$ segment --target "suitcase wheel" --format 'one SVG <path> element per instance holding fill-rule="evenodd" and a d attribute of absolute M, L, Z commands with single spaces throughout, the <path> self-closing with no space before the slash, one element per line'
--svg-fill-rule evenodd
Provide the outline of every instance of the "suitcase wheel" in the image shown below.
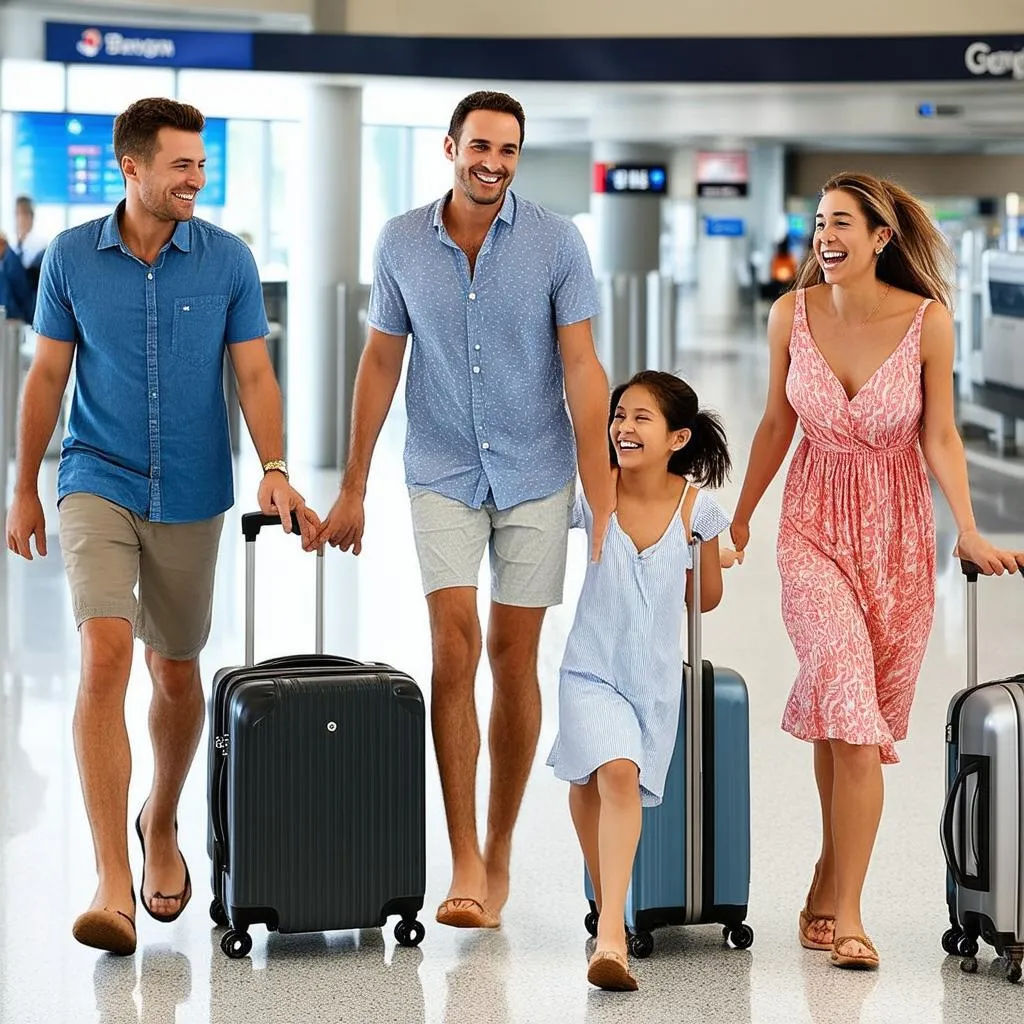
<path fill-rule="evenodd" d="M 596 911 L 589 911 L 585 917 L 584 924 L 586 931 L 593 937 L 597 937 L 599 917 Z"/>
<path fill-rule="evenodd" d="M 394 931 L 395 939 L 403 947 L 416 947 L 421 943 L 425 935 L 425 930 L 422 924 L 416 919 L 410 920 L 403 919 L 398 922 Z"/>
<path fill-rule="evenodd" d="M 228 930 L 223 936 L 221 942 L 221 948 L 225 955 L 232 959 L 242 959 L 250 953 L 252 946 L 251 936 L 245 931 Z"/>
<path fill-rule="evenodd" d="M 949 956 L 957 956 L 959 951 L 958 948 L 960 941 L 963 937 L 963 932 L 957 927 L 952 927 L 945 932 L 942 937 L 942 948 Z"/>
<path fill-rule="evenodd" d="M 735 949 L 744 950 L 748 949 L 752 946 L 754 939 L 754 933 L 752 928 L 746 924 L 742 924 L 737 927 L 732 929 L 724 928 L 725 936 Z"/>
<path fill-rule="evenodd" d="M 972 959 L 977 956 L 979 949 L 979 944 L 976 938 L 964 935 L 960 938 L 957 949 L 958 956 L 968 959 Z"/>
<path fill-rule="evenodd" d="M 226 928 L 230 926 L 230 921 L 223 905 L 219 898 L 214 898 L 210 906 L 209 912 L 211 919 L 217 926 Z"/>
<path fill-rule="evenodd" d="M 640 959 L 645 959 L 651 956 L 654 950 L 654 938 L 652 933 L 647 931 L 632 933 L 629 937 L 629 946 L 631 954 Z"/>
<path fill-rule="evenodd" d="M 976 973 L 978 969 L 978 961 L 974 956 L 961 960 L 960 968 L 963 973 L 972 974 Z"/>

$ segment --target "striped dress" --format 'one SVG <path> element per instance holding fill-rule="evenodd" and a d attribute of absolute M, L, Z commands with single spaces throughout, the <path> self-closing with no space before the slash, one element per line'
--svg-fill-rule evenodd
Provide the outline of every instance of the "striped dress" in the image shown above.
<path fill-rule="evenodd" d="M 681 511 L 690 484 L 661 539 L 639 553 L 613 514 L 599 562 L 589 563 L 561 667 L 559 691 L 559 731 L 547 761 L 559 779 L 584 785 L 599 766 L 615 759 L 631 759 L 638 767 L 642 805 L 660 805 L 679 720 L 684 653 L 686 575 L 692 563 Z M 692 531 L 707 542 L 729 527 L 729 517 L 712 497 L 700 489 L 692 510 Z M 582 494 L 576 498 L 572 525 L 592 533 L 594 518 Z"/>

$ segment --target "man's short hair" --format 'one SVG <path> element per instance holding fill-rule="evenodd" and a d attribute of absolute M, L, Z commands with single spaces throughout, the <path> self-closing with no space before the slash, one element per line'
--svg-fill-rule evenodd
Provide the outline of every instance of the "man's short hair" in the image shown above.
<path fill-rule="evenodd" d="M 147 98 L 135 102 L 117 117 L 114 124 L 113 139 L 115 154 L 119 166 L 124 156 L 129 156 L 145 165 L 151 164 L 156 151 L 158 132 L 165 127 L 188 132 L 201 133 L 205 125 L 205 117 L 196 107 L 165 98 Z"/>
<path fill-rule="evenodd" d="M 520 150 L 525 138 L 525 113 L 521 104 L 508 94 L 492 91 L 478 91 L 467 96 L 458 104 L 453 113 L 447 134 L 458 144 L 466 119 L 471 112 L 481 110 L 509 114 L 515 117 L 520 126 Z"/>

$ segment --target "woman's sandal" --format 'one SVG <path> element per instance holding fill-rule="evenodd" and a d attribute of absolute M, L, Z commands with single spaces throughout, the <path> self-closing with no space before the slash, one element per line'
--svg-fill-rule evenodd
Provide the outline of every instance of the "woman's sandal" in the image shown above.
<path fill-rule="evenodd" d="M 634 976 L 630 973 L 626 959 L 616 952 L 607 950 L 598 950 L 589 960 L 587 978 L 590 984 L 607 991 L 637 991 L 638 984 Z"/>
<path fill-rule="evenodd" d="M 830 925 L 834 936 L 834 927 L 835 919 L 834 915 L 819 915 L 814 913 L 810 906 L 817 884 L 819 869 L 816 865 L 812 882 L 803 909 L 800 913 L 799 922 L 799 934 L 800 944 L 806 949 L 818 951 L 834 951 L 835 941 L 817 941 L 811 937 L 812 930 L 817 930 L 815 926 L 826 924 Z"/>
<path fill-rule="evenodd" d="M 876 947 L 867 937 L 859 935 L 840 937 L 834 942 L 832 955 L 830 959 L 832 964 L 838 967 L 872 970 L 879 969 L 880 959 Z M 870 953 L 853 956 L 841 953 L 841 948 L 848 943 L 858 943 L 868 949 Z"/>

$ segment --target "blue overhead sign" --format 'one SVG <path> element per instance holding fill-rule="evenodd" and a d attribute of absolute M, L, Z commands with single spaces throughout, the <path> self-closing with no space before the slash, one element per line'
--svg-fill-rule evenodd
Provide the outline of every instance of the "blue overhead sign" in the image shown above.
<path fill-rule="evenodd" d="M 253 68 L 253 37 L 251 33 L 176 30 L 47 22 L 45 55 L 48 61 L 67 63 L 245 70 Z"/>

